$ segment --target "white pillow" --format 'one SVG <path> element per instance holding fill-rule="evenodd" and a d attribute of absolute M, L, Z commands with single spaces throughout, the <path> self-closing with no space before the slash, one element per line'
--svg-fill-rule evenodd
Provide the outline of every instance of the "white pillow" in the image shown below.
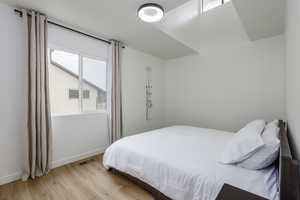
<path fill-rule="evenodd" d="M 261 133 L 262 133 L 266 123 L 264 120 L 256 120 L 247 124 L 246 126 L 236 133 L 226 146 L 221 156 L 221 158 L 220 162 L 226 164 L 232 164 L 237 163 L 246 159 L 252 155 L 257 151 L 264 146 L 264 143 L 261 137 Z"/>
<path fill-rule="evenodd" d="M 279 128 L 275 126 L 270 126 L 265 129 L 262 135 L 262 138 L 265 144 L 263 148 L 259 149 L 257 152 L 247 159 L 237 164 L 239 166 L 244 168 L 256 170 L 265 168 L 269 166 L 277 159 L 280 147 L 280 141 L 278 138 L 279 132 Z"/>
<path fill-rule="evenodd" d="M 270 122 L 266 125 L 265 129 L 266 128 L 267 128 L 271 126 L 279 127 L 279 120 L 274 120 Z"/>

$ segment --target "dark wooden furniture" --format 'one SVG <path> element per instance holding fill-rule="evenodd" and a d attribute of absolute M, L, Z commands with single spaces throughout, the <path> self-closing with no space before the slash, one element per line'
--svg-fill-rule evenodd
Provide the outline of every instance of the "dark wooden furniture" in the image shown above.
<path fill-rule="evenodd" d="M 280 121 L 280 138 L 281 144 L 279 160 L 279 184 L 280 200 L 300 200 L 299 183 L 299 170 L 298 163 L 297 161 L 293 159 L 288 139 L 288 128 L 287 124 L 282 121 Z"/>
<path fill-rule="evenodd" d="M 219 194 L 218 195 L 216 200 L 268 200 L 264 198 L 248 192 L 246 191 L 235 187 L 227 184 L 224 184 L 224 185 L 221 190 Z"/>
<path fill-rule="evenodd" d="M 281 143 L 280 154 L 278 159 L 279 181 L 279 192 L 280 200 L 300 200 L 299 181 L 299 170 L 298 165 L 296 160 L 293 160 L 288 139 L 287 125 L 284 121 L 280 121 L 279 125 L 280 129 L 280 139 Z M 172 200 L 148 184 L 132 176 L 114 169 L 110 169 L 113 173 L 118 174 L 124 176 L 147 191 L 151 193 L 156 200 Z M 222 200 L 263 200 L 264 198 L 253 199 L 255 195 L 252 194 L 253 198 L 249 198 L 249 192 L 244 192 L 238 189 L 231 186 L 231 187 L 225 184 L 222 189 L 224 197 Z M 233 198 L 230 196 L 226 196 L 230 193 L 235 194 L 240 198 Z"/>

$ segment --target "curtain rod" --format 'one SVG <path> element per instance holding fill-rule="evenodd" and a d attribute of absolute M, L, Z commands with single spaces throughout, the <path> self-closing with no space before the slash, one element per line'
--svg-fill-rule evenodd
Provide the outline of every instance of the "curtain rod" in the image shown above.
<path fill-rule="evenodd" d="M 108 44 L 110 44 L 112 43 L 108 40 L 104 39 L 88 34 L 72 28 L 59 24 L 50 20 L 46 21 L 50 24 L 63 28 L 70 31 L 75 32 L 82 35 L 98 40 L 104 42 Z M 21 18 L 23 14 L 21 10 L 15 9 L 13 10 L 18 14 Z M 122 48 L 125 48 L 123 45 Z"/>

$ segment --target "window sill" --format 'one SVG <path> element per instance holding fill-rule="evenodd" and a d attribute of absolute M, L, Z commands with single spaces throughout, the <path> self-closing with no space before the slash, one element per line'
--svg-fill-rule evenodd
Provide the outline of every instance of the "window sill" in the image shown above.
<path fill-rule="evenodd" d="M 51 118 L 62 117 L 68 117 L 77 116 L 88 115 L 103 114 L 107 114 L 107 111 L 105 110 L 101 110 L 97 111 L 92 111 L 79 113 L 75 113 L 61 114 L 55 114 L 51 115 Z"/>

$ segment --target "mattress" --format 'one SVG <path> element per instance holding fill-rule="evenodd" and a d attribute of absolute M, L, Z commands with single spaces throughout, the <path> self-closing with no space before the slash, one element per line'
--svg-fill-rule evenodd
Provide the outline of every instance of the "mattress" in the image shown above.
<path fill-rule="evenodd" d="M 218 161 L 221 153 L 227 143 L 232 137 L 234 133 L 208 129 L 185 126 L 173 126 L 132 136 L 126 137 L 112 144 L 106 151 L 103 158 L 103 164 L 107 169 L 113 168 L 137 178 L 150 185 L 172 199 L 177 200 L 215 200 L 224 183 L 226 183 L 266 198 L 271 199 L 276 199 L 278 178 L 278 171 L 274 165 L 262 170 L 250 170 L 238 167 L 234 165 L 226 165 L 222 164 Z"/>

